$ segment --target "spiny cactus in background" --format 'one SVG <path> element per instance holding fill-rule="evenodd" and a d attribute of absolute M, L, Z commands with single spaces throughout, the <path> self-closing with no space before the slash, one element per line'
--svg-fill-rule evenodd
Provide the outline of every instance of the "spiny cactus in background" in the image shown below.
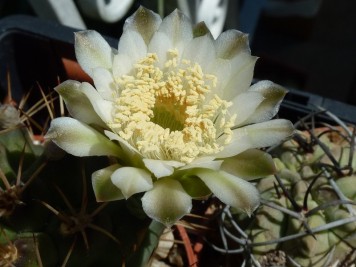
<path fill-rule="evenodd" d="M 221 229 L 224 247 L 216 249 L 226 253 L 247 253 L 253 266 L 351 266 L 356 260 L 356 177 L 355 126 L 347 126 L 332 114 L 325 111 L 323 113 L 330 116 L 338 126 L 334 127 L 327 124 L 320 124 L 321 128 L 315 129 L 317 118 L 312 114 L 301 120 L 295 125 L 303 131 L 298 131 L 294 138 L 270 150 L 275 160 L 278 171 L 276 175 L 267 177 L 258 181 L 257 186 L 261 194 L 262 204 L 252 218 L 244 218 L 239 214 L 233 214 L 227 207 L 223 213 L 221 218 L 224 222 Z M 240 245 L 240 249 L 229 249 L 227 241 L 230 238 Z"/>
<path fill-rule="evenodd" d="M 67 155 L 61 150 L 50 143 L 44 143 L 41 137 L 50 120 L 64 112 L 58 110 L 60 106 L 59 98 L 44 94 L 41 88 L 38 88 L 41 96 L 36 103 L 28 103 L 36 96 L 27 94 L 18 105 L 11 99 L 11 94 L 9 90 L 7 101 L 0 105 L 0 266 L 50 266 L 120 266 L 124 263 L 128 266 L 136 266 L 129 261 L 140 253 L 140 244 L 150 221 L 145 217 L 138 218 L 140 210 L 137 206 L 133 197 L 129 202 L 97 203 L 89 182 L 93 171 L 108 164 L 109 159 L 105 157 L 81 159 Z M 153 248 L 157 245 L 153 242 L 145 245 L 147 249 Z"/>

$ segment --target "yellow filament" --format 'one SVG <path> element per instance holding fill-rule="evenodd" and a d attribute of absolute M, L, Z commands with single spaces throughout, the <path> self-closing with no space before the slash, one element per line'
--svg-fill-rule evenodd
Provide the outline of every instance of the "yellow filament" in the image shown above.
<path fill-rule="evenodd" d="M 130 75 L 115 78 L 119 88 L 115 99 L 113 119 L 109 126 L 119 135 L 137 149 L 147 158 L 165 160 L 173 160 L 188 163 L 201 156 L 214 154 L 222 150 L 224 145 L 230 142 L 232 134 L 231 128 L 237 116 L 230 116 L 227 111 L 231 103 L 220 98 L 211 92 L 217 85 L 217 77 L 213 75 L 204 73 L 200 65 L 185 59 L 179 59 L 178 50 L 169 50 L 163 70 L 157 67 L 158 58 L 156 54 L 149 54 L 134 65 Z"/>

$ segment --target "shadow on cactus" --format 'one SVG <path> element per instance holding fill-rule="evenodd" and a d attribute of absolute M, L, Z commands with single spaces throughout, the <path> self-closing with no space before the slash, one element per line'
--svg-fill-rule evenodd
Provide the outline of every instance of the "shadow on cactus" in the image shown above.
<path fill-rule="evenodd" d="M 277 174 L 261 179 L 256 185 L 261 194 L 261 205 L 251 220 L 228 207 L 222 212 L 221 219 L 222 247 L 210 244 L 217 250 L 223 253 L 238 253 L 248 255 L 245 259 L 245 263 L 249 262 L 253 266 L 349 266 L 356 261 L 356 239 L 355 235 L 356 227 L 356 196 L 355 192 L 356 184 L 355 169 L 356 165 L 355 136 L 356 129 L 354 125 L 347 126 L 330 112 L 323 110 L 302 119 L 295 124 L 296 128 L 300 129 L 291 140 L 269 150 L 273 156 L 278 170 Z M 320 118 L 320 114 L 327 115 L 329 123 L 324 123 Z"/>

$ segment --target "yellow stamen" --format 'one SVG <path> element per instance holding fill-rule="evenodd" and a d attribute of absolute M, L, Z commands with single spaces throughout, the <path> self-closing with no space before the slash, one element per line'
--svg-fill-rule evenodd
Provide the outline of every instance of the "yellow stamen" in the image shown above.
<path fill-rule="evenodd" d="M 200 65 L 185 59 L 180 59 L 177 50 L 168 50 L 167 59 L 162 70 L 156 64 L 159 60 L 156 54 L 151 53 L 134 65 L 131 75 L 127 75 L 120 77 L 114 77 L 119 89 L 115 96 L 113 120 L 109 125 L 114 131 L 138 150 L 147 158 L 166 160 L 175 160 L 188 163 L 201 156 L 214 154 L 222 150 L 224 145 L 230 142 L 232 134 L 231 128 L 237 116 L 230 116 L 227 111 L 231 103 L 220 98 L 211 92 L 217 85 L 217 77 L 213 75 L 204 73 Z M 217 139 L 224 135 L 223 141 Z"/>

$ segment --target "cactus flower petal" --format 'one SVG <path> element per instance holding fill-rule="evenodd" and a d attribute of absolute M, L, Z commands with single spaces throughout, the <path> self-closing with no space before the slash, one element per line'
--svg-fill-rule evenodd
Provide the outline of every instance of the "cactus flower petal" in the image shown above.
<path fill-rule="evenodd" d="M 145 56 L 147 52 L 147 46 L 144 41 L 142 37 L 138 32 L 130 30 L 126 30 L 122 35 L 119 42 L 118 49 L 119 54 L 124 54 L 129 55 L 133 62 L 137 61 Z"/>
<path fill-rule="evenodd" d="M 206 71 L 207 66 L 216 59 L 216 55 L 212 37 L 209 35 L 205 35 L 193 39 L 187 44 L 184 50 L 183 54 L 183 58 L 188 58 L 194 62 L 198 63 L 202 68 L 202 69 Z"/>
<path fill-rule="evenodd" d="M 224 97 L 228 99 L 231 99 L 235 97 L 239 94 L 245 92 L 252 80 L 253 69 L 257 59 L 256 57 L 252 57 L 251 54 L 248 41 L 248 34 L 246 34 L 236 30 L 228 30 L 220 34 L 215 43 L 217 55 L 221 58 L 230 60 L 231 69 L 234 70 L 232 74 L 234 78 L 228 83 L 227 88 L 229 88 L 225 94 Z"/>
<path fill-rule="evenodd" d="M 119 156 L 121 155 L 121 150 L 119 146 L 112 142 L 100 133 L 94 129 L 87 125 L 77 120 L 72 118 L 63 117 L 52 120 L 51 125 L 45 137 L 47 139 L 51 140 L 62 149 L 75 156 L 100 156 L 104 155 Z"/>
<path fill-rule="evenodd" d="M 184 47 L 189 41 L 193 39 L 193 34 L 191 21 L 181 12 L 176 10 L 164 18 L 158 29 L 157 33 L 164 33 L 170 39 L 172 44 L 181 54 L 183 51 Z"/>
<path fill-rule="evenodd" d="M 164 68 L 164 65 L 167 60 L 167 52 L 172 46 L 172 42 L 166 34 L 161 32 L 156 32 L 151 41 L 149 44 L 148 49 L 149 53 L 155 53 L 161 59 L 157 64 L 160 68 Z"/>
<path fill-rule="evenodd" d="M 207 169 L 198 169 L 194 172 L 218 198 L 226 204 L 238 209 L 242 210 L 249 215 L 257 208 L 260 202 L 259 192 L 255 186 L 245 180 L 223 171 L 214 171 Z"/>
<path fill-rule="evenodd" d="M 131 31 L 135 31 L 139 33 L 147 45 L 150 41 L 153 35 L 158 29 L 162 21 L 161 17 L 157 14 L 152 11 L 141 6 L 138 9 L 134 14 L 125 21 L 124 27 L 124 31 L 130 30 Z"/>
<path fill-rule="evenodd" d="M 98 32 L 91 30 L 86 31 L 80 31 L 75 33 L 75 51 L 76 57 L 80 65 L 83 69 L 88 75 L 92 75 L 92 70 L 99 67 L 106 68 L 112 68 L 112 60 L 113 54 L 112 49 L 102 36 Z"/>
<path fill-rule="evenodd" d="M 142 157 L 139 151 L 138 151 L 125 140 L 118 135 L 112 132 L 105 130 L 104 133 L 110 140 L 115 140 L 119 142 L 120 144 L 120 146 L 124 152 L 125 156 L 130 160 L 135 161 L 135 160 L 138 156 L 140 158 Z"/>
<path fill-rule="evenodd" d="M 94 192 L 96 199 L 98 202 L 109 201 L 120 200 L 125 198 L 123 194 L 119 188 L 113 184 L 111 180 L 111 176 L 115 170 L 117 170 L 120 166 L 117 164 L 115 164 L 99 170 L 92 173 L 92 184 Z"/>
<path fill-rule="evenodd" d="M 212 94 L 218 92 L 214 91 L 219 89 L 217 88 L 225 88 L 227 84 L 230 80 L 231 74 L 232 73 L 231 62 L 228 60 L 216 57 L 214 61 L 210 62 L 210 63 L 207 67 L 207 72 L 214 74 L 217 78 L 216 85 L 216 89 L 212 90 Z"/>
<path fill-rule="evenodd" d="M 232 59 L 237 57 L 244 53 L 249 54 L 250 50 L 248 42 L 248 34 L 246 34 L 237 30 L 227 30 L 219 35 L 215 43 L 216 50 L 219 57 L 226 59 Z M 236 60 L 236 63 L 240 61 L 241 60 Z"/>
<path fill-rule="evenodd" d="M 108 123 L 112 118 L 112 114 L 111 116 L 113 106 L 111 101 L 104 100 L 95 88 L 90 84 L 84 81 L 81 85 L 83 93 L 84 93 L 91 103 L 92 104 L 95 111 L 105 123 Z"/>
<path fill-rule="evenodd" d="M 269 121 L 250 125 L 240 128 L 234 130 L 233 140 L 229 144 L 225 146 L 223 151 L 217 154 L 217 157 L 230 157 L 252 148 L 259 148 L 271 146 L 277 144 L 287 138 L 291 136 L 294 132 L 294 128 L 291 122 L 287 120 L 283 119 L 277 119 Z"/>
<path fill-rule="evenodd" d="M 257 123 L 269 120 L 277 114 L 280 105 L 283 99 L 287 92 L 287 90 L 280 86 L 270 81 L 266 80 L 264 81 L 260 81 L 255 84 L 251 86 L 250 91 L 259 92 L 264 98 L 264 100 L 255 111 L 252 115 L 247 121 L 248 124 L 253 123 Z"/>
<path fill-rule="evenodd" d="M 128 74 L 132 67 L 132 61 L 128 55 L 124 54 L 118 54 L 114 56 L 113 63 L 112 73 L 113 77 L 119 77 Z"/>
<path fill-rule="evenodd" d="M 255 92 L 247 92 L 237 95 L 232 101 L 232 105 L 229 109 L 230 112 L 234 114 L 238 114 L 235 124 L 237 126 L 241 125 L 247 119 L 253 114 L 264 99 L 264 98 L 261 93 Z"/>
<path fill-rule="evenodd" d="M 84 93 L 81 87 L 81 83 L 76 81 L 71 80 L 67 80 L 56 87 L 55 89 L 60 95 L 63 99 L 69 112 L 71 116 L 82 122 L 89 124 L 96 124 L 101 126 L 105 126 L 105 124 L 94 110 L 92 105 Z"/>
<path fill-rule="evenodd" d="M 186 170 L 196 168 L 206 168 L 214 170 L 216 170 L 220 169 L 220 167 L 223 161 L 221 160 L 215 160 L 215 158 L 213 157 L 204 157 L 197 159 L 190 163 L 178 169 L 181 170 Z"/>
<path fill-rule="evenodd" d="M 230 64 L 231 64 L 231 69 L 236 71 L 231 73 L 231 78 L 226 86 L 224 94 L 224 98 L 231 99 L 235 97 L 239 94 L 247 91 L 252 81 L 253 76 L 253 72 L 255 64 L 258 58 L 250 55 L 250 54 L 243 53 L 240 57 L 237 57 L 238 64 L 236 63 L 236 59 L 233 59 Z"/>
<path fill-rule="evenodd" d="M 233 174 L 246 180 L 250 180 L 254 179 L 259 178 L 273 174 L 277 171 L 273 160 L 270 154 L 257 149 L 249 149 L 235 156 L 230 158 L 226 158 L 223 162 L 221 169 L 229 173 Z"/>
<path fill-rule="evenodd" d="M 184 190 L 182 186 L 178 181 L 168 178 L 163 178 L 155 182 L 152 189 L 146 192 L 142 199 L 142 205 L 144 210 L 149 217 L 156 220 L 161 222 L 167 226 L 172 226 L 175 222 L 181 218 L 186 214 L 189 213 L 192 207 L 192 202 L 191 198 Z"/>
<path fill-rule="evenodd" d="M 131 167 L 121 167 L 114 171 L 112 175 L 111 174 L 111 179 L 112 183 L 120 189 L 126 199 L 134 194 L 146 191 L 152 189 L 152 183 L 151 174 L 147 171 L 142 169 Z"/>
<path fill-rule="evenodd" d="M 94 82 L 95 87 L 100 95 L 104 100 L 111 100 L 115 91 L 115 84 L 112 73 L 107 69 L 103 68 L 95 68 L 97 69 L 93 69 L 93 73 L 92 77 Z"/>
<path fill-rule="evenodd" d="M 174 168 L 184 166 L 184 164 L 180 162 L 176 161 L 167 161 L 148 159 L 143 159 L 143 161 L 146 167 L 147 168 L 154 174 L 156 178 L 161 178 L 166 176 L 170 176 L 174 172 Z"/>

